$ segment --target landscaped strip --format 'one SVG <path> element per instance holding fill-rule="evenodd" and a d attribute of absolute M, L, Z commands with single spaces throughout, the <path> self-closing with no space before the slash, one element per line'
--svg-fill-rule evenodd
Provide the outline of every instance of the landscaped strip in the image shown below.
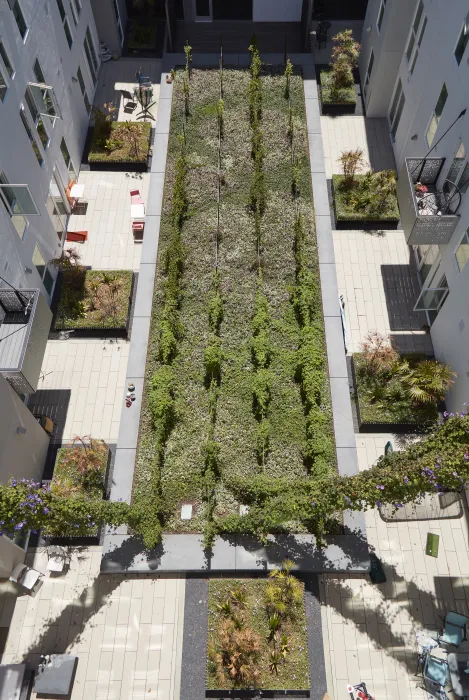
<path fill-rule="evenodd" d="M 152 524 L 145 528 L 145 544 L 153 545 L 164 532 L 207 532 L 207 522 L 210 536 L 229 528 L 260 534 L 259 523 L 240 513 L 240 485 L 262 474 L 270 483 L 287 476 L 297 483 L 336 471 L 315 236 L 302 75 L 292 72 L 287 97 L 283 70 L 262 67 L 258 79 L 262 87 L 261 120 L 254 130 L 252 119 L 252 75 L 247 70 L 223 69 L 223 105 L 220 105 L 220 75 L 218 70 L 177 71 L 175 76 L 170 134 L 152 319 L 132 502 Z M 180 225 L 178 296 L 168 316 L 168 266 L 174 263 L 174 200 L 181 157 L 184 161 L 187 213 Z M 271 523 L 274 531 L 314 532 L 310 514 L 301 513 L 296 521 Z M 256 411 L 260 374 L 268 371 L 269 395 L 268 411 Z M 223 321 L 214 327 L 210 310 L 215 298 L 222 303 Z M 305 341 L 313 351 L 313 367 L 305 368 Z M 192 519 L 181 520 L 180 511 L 182 504 L 192 505 Z M 310 310 L 306 326 L 297 310 L 304 300 Z M 219 163 L 220 109 L 223 122 L 223 141 Z M 264 181 L 265 203 L 256 194 Z M 218 241 L 217 266 L 214 262 L 214 240 Z M 262 149 L 261 163 L 255 156 L 255 148 Z M 299 242 L 298 226 L 304 231 Z"/>

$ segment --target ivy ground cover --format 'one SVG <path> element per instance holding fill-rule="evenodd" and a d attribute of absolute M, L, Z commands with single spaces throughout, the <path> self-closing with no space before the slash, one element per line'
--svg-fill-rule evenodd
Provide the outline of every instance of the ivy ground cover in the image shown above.
<path fill-rule="evenodd" d="M 138 450 L 133 487 L 133 504 L 141 507 L 150 532 L 144 534 L 148 545 L 159 528 L 174 532 L 207 532 L 239 514 L 243 484 L 260 475 L 272 482 L 284 477 L 299 481 L 320 478 L 336 468 L 316 250 L 303 85 L 302 76 L 292 73 L 288 98 L 283 71 L 261 70 L 262 111 L 254 139 L 252 108 L 252 76 L 249 70 L 224 69 L 222 94 L 219 70 L 178 71 L 175 80 L 157 268 Z M 254 150 L 262 148 L 265 207 L 256 226 L 253 206 Z M 175 278 L 180 288 L 173 298 L 178 317 L 177 345 L 167 350 L 162 329 L 168 321 L 168 295 Z M 175 198 L 184 188 L 188 207 L 175 238 Z M 259 420 L 259 384 L 267 378 L 268 407 Z M 220 371 L 208 373 L 207 347 L 216 349 Z M 180 509 L 183 503 L 193 504 L 192 520 L 180 520 Z M 264 360 L 259 364 L 259 346 L 263 338 L 268 346 Z M 284 529 L 305 531 L 304 523 L 284 523 Z M 178 257 L 178 270 L 170 280 L 170 269 Z M 218 227 L 218 193 L 220 189 L 220 203 Z"/>

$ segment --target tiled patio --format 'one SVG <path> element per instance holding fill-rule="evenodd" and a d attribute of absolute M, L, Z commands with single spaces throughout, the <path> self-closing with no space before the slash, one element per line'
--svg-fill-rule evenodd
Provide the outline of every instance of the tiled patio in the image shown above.
<path fill-rule="evenodd" d="M 424 313 L 412 311 L 420 290 L 414 262 L 403 232 L 399 230 L 383 231 L 357 231 L 334 231 L 333 235 L 339 293 L 344 297 L 347 334 L 347 348 L 349 353 L 359 352 L 361 343 L 369 331 L 377 331 L 390 337 L 398 350 L 405 352 L 432 352 L 431 337 L 424 327 L 427 321 Z"/>
<path fill-rule="evenodd" d="M 115 117 L 118 121 L 137 121 L 137 116 L 141 109 L 140 105 L 131 113 L 124 110 L 125 102 L 120 91 L 125 90 L 133 94 L 133 90 L 138 84 L 136 73 L 140 70 L 141 74 L 149 78 L 153 85 L 153 100 L 155 104 L 149 111 L 155 118 L 158 106 L 162 62 L 160 59 L 136 58 L 122 58 L 117 61 L 112 60 L 102 64 L 99 75 L 98 84 L 94 100 L 94 106 L 100 108 L 105 104 L 111 103 L 119 109 Z"/>
<path fill-rule="evenodd" d="M 74 436 L 91 436 L 115 444 L 117 441 L 122 405 L 124 397 L 129 348 L 129 342 L 122 340 L 94 340 L 76 339 L 72 337 L 68 340 L 54 340 L 48 341 L 42 367 L 38 391 L 53 390 L 70 391 L 68 410 L 64 420 L 62 439 L 69 440 Z"/>
<path fill-rule="evenodd" d="M 387 579 L 386 584 L 372 585 L 367 577 L 322 575 L 323 626 L 329 694 L 336 700 L 345 697 L 347 683 L 366 682 L 369 692 L 380 700 L 417 700 L 426 698 L 426 693 L 418 687 L 423 679 L 414 676 L 417 665 L 416 632 L 423 628 L 434 630 L 441 629 L 441 617 L 449 610 L 456 610 L 468 616 L 469 612 L 469 562 L 468 511 L 465 501 L 463 517 L 452 519 L 385 523 L 376 510 L 366 513 L 368 542 L 383 563 Z M 389 435 L 357 436 L 360 468 L 364 469 L 384 451 L 384 446 L 388 439 L 396 439 Z M 428 531 L 441 535 L 438 559 L 425 555 L 426 538 Z M 469 652 L 469 647 L 466 641 L 457 651 Z"/>
<path fill-rule="evenodd" d="M 69 571 L 64 575 L 44 578 L 44 584 L 36 597 L 21 596 L 16 599 L 9 582 L 2 582 L 0 600 L 0 626 L 10 628 L 2 663 L 17 663 L 25 661 L 32 667 L 36 667 L 41 653 L 71 653 L 79 658 L 71 700 L 175 700 L 179 698 L 185 582 L 184 577 L 147 576 L 129 577 L 98 576 L 102 549 L 97 547 L 82 551 L 74 548 Z M 42 552 L 28 554 L 27 563 L 44 572 L 48 556 Z"/>
<path fill-rule="evenodd" d="M 141 256 L 141 244 L 135 243 L 131 227 L 130 206 L 130 190 L 139 189 L 145 204 L 148 204 L 149 173 L 140 173 L 81 171 L 77 182 L 84 185 L 84 198 L 87 203 L 86 214 L 77 214 L 70 216 L 68 231 L 88 230 L 88 241 L 84 243 L 66 243 L 65 248 L 73 247 L 80 252 L 82 264 L 97 269 L 129 269 L 138 270 Z"/>

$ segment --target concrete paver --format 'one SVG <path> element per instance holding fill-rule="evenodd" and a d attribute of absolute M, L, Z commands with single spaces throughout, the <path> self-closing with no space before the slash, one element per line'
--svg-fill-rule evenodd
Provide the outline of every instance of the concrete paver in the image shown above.
<path fill-rule="evenodd" d="M 26 663 L 33 668 L 38 664 L 40 654 L 59 653 L 77 654 L 79 658 L 71 700 L 86 698 L 101 698 L 120 700 L 136 700 L 142 698 L 177 700 L 180 672 L 185 585 L 185 577 L 144 576 L 133 577 L 99 576 L 102 547 L 90 547 L 85 550 L 73 549 L 70 568 L 64 576 L 46 577 L 37 597 L 19 596 L 16 600 L 16 592 L 9 582 L 0 582 L 0 624 L 10 628 L 2 663 Z M 42 572 L 46 572 L 47 554 L 43 551 L 28 553 L 26 562 Z M 153 616 L 154 608 L 161 612 Z"/>

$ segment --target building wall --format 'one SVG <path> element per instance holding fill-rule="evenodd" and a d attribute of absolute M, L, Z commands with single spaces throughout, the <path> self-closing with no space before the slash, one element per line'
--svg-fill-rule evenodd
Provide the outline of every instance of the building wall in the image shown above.
<path fill-rule="evenodd" d="M 101 42 L 105 43 L 112 53 L 119 56 L 122 54 L 122 49 L 121 40 L 119 35 L 116 17 L 112 2 L 112 0 L 91 0 L 92 8 L 98 35 Z M 118 11 L 120 16 L 122 28 L 122 32 L 125 33 L 127 18 L 127 14 L 125 4 L 125 0 L 117 0 Z"/>
<path fill-rule="evenodd" d="M 89 121 L 79 83 L 75 82 L 79 64 L 85 82 L 88 99 L 92 103 L 95 89 L 84 53 L 83 45 L 86 28 L 90 28 L 99 60 L 99 43 L 89 0 L 83 0 L 78 26 L 74 24 L 69 3 L 63 2 L 74 42 L 69 49 L 56 0 L 18 0 L 29 30 L 24 41 L 21 37 L 12 12 L 7 2 L 0 3 L 0 35 L 15 72 L 13 78 L 9 78 L 0 60 L 0 65 L 8 88 L 4 99 L 0 104 L 0 166 L 11 184 L 28 184 L 41 216 L 29 216 L 27 229 L 21 240 L 3 206 L 0 202 L 0 246 L 2 251 L 8 251 L 9 274 L 2 275 L 4 255 L 0 264 L 0 274 L 14 284 L 30 287 L 38 286 L 47 295 L 32 260 L 36 241 L 46 262 L 61 254 L 61 245 L 45 206 L 55 165 L 65 188 L 68 184 L 70 177 L 60 150 L 61 140 L 64 136 L 75 169 L 78 174 Z M 33 64 L 37 56 L 47 84 L 53 86 L 63 118 L 56 120 L 54 127 L 47 125 L 50 142 L 46 150 L 37 139 L 44 160 L 43 166 L 39 165 L 19 115 L 28 82 L 34 82 Z M 25 103 L 26 116 L 34 134 L 34 122 Z M 25 268 L 31 270 L 25 277 Z"/>
<path fill-rule="evenodd" d="M 377 24 L 382 0 L 369 0 L 361 42 L 361 51 L 359 61 L 359 70 L 363 86 L 372 50 L 374 54 L 374 61 L 369 86 L 365 96 L 366 112 L 368 117 L 386 117 L 394 88 L 402 57 L 407 41 L 410 23 L 414 15 L 417 0 L 390 0 L 386 3 L 380 31 Z"/>
<path fill-rule="evenodd" d="M 253 21 L 278 22 L 300 22 L 302 17 L 303 0 L 253 0 Z"/>
<path fill-rule="evenodd" d="M 0 375 L 0 483 L 7 483 L 11 477 L 40 480 L 42 476 L 50 438 L 2 375 Z M 18 427 L 25 428 L 27 432 L 23 435 L 17 432 Z"/>
<path fill-rule="evenodd" d="M 24 562 L 26 552 L 11 541 L 8 537 L 0 536 L 0 579 L 7 579 L 17 564 Z"/>
<path fill-rule="evenodd" d="M 405 97 L 405 104 L 393 144 L 398 173 L 405 157 L 424 157 L 429 150 L 425 134 L 443 84 L 447 86 L 448 96 L 432 145 L 436 144 L 450 126 L 450 130 L 430 155 L 445 158 L 438 184 L 442 188 L 455 154 L 462 140 L 469 160 L 469 44 L 458 66 L 454 53 L 469 8 L 465 0 L 455 0 L 449 3 L 444 0 L 424 0 L 424 11 L 427 17 L 427 24 L 413 73 L 411 75 L 405 52 L 413 15 L 409 20 L 398 71 Z M 459 410 L 469 398 L 469 345 L 468 341 L 469 315 L 469 263 L 460 273 L 456 264 L 454 253 L 469 225 L 469 189 L 458 211 L 460 219 L 449 245 L 439 247 L 441 258 L 436 261 L 427 278 L 427 284 L 436 284 L 444 273 L 448 282 L 449 294 L 430 329 L 436 357 L 449 363 L 458 376 L 456 383 L 448 395 L 449 410 Z M 379 86 L 379 78 L 387 68 L 389 61 L 387 52 L 375 50 L 374 79 L 370 89 L 378 96 L 370 95 L 369 100 L 379 107 L 379 115 L 388 115 L 394 89 L 388 99 Z M 394 19 L 386 29 L 386 33 L 398 34 L 400 17 L 394 13 Z M 401 5 L 401 0 L 387 0 L 386 13 L 396 4 Z M 468 114 L 451 126 L 463 108 L 468 108 Z M 377 112 L 368 111 L 367 116 L 375 116 Z"/>

